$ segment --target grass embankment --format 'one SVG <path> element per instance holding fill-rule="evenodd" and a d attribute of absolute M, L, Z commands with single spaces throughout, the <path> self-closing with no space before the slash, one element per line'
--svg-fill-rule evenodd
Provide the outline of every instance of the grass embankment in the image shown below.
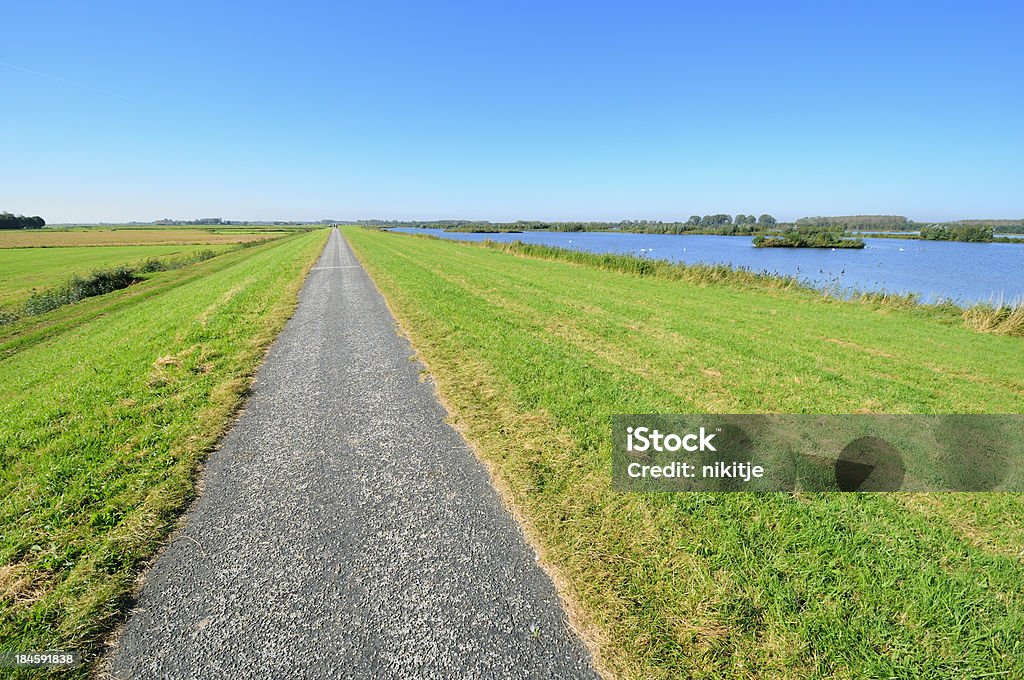
<path fill-rule="evenodd" d="M 794 277 L 754 271 L 727 265 L 673 263 L 666 260 L 642 258 L 631 255 L 605 254 L 520 242 L 482 241 L 478 245 L 513 254 L 574 263 L 639 276 L 684 281 L 700 285 L 719 283 L 763 289 L 786 289 L 795 293 L 799 291 L 822 300 L 843 304 L 853 301 L 874 308 L 902 309 L 906 312 L 950 323 L 958 323 L 975 331 L 1024 337 L 1024 300 L 1011 303 L 978 303 L 965 308 L 951 302 L 921 303 L 919 295 L 867 291 L 851 292 L 829 288 L 821 290 Z"/>
<path fill-rule="evenodd" d="M 969 677 L 982 674 L 1024 675 L 1024 499 L 1017 495 L 805 494 L 617 494 L 610 491 L 610 416 L 615 413 L 686 412 L 1020 412 L 1024 406 L 1024 372 L 1021 339 L 981 334 L 913 310 L 824 300 L 811 290 L 736 281 L 712 283 L 634 275 L 564 262 L 516 256 L 476 245 L 349 228 L 345 233 L 428 365 L 456 423 L 488 463 L 578 612 L 576 620 L 593 642 L 605 667 L 622 677 L 901 677 Z"/>
<path fill-rule="evenodd" d="M 192 495 L 197 463 L 216 441 L 235 410 L 264 351 L 291 313 L 305 274 L 321 250 L 328 232 L 322 230 L 232 252 L 181 269 L 158 273 L 123 290 L 87 300 L 0 328 L 0 593 L 0 651 L 58 649 L 96 653 L 101 636 L 112 625 L 127 600 L 141 566 L 152 555 Z"/>
<path fill-rule="evenodd" d="M 33 248 L 0 248 L 0 309 L 10 307 L 29 296 L 34 288 L 57 286 L 74 274 L 85 274 L 93 270 L 134 265 L 151 258 L 182 258 L 204 250 L 220 252 L 232 247 L 231 243 L 204 245 L 108 246 Z"/>

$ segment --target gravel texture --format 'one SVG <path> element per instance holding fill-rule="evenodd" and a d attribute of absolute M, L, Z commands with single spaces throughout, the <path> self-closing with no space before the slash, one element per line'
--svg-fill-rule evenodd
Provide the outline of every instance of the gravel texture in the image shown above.
<path fill-rule="evenodd" d="M 337 230 L 304 286 L 296 313 L 272 347 L 240 418 L 205 465 L 200 498 L 151 570 L 103 672 L 117 678 L 404 678 L 437 677 L 480 678 L 596 677 L 587 650 L 569 628 L 553 586 L 489 482 L 488 474 L 457 432 L 445 423 L 446 415 L 383 300 Z"/>

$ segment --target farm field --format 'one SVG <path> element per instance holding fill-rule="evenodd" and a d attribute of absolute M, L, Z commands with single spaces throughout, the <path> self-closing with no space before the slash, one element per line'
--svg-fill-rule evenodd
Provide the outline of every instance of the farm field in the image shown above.
<path fill-rule="evenodd" d="M 197 463 L 214 444 L 237 407 L 264 352 L 292 312 L 305 276 L 323 247 L 328 231 L 303 233 L 232 252 L 178 269 L 153 273 L 140 283 L 0 327 L 0 527 L 0 649 L 79 649 L 94 659 L 100 641 L 119 615 L 145 560 L 152 556 L 193 494 Z M 89 665 L 71 673 L 85 676 Z"/>
<path fill-rule="evenodd" d="M 459 431 L 475 446 L 567 596 L 574 622 L 597 651 L 600 664 L 620 677 L 1016 677 L 1024 674 L 1024 498 L 1015 494 L 624 494 L 610 491 L 610 420 L 615 413 L 1021 413 L 1024 408 L 1024 369 L 1021 338 L 979 333 L 924 310 L 822 300 L 821 294 L 743 282 L 709 283 L 637 276 L 566 262 L 524 257 L 474 245 L 349 227 L 343 231 L 430 371 Z"/>
<path fill-rule="evenodd" d="M 160 245 L 208 244 L 231 244 L 275 238 L 292 232 L 278 229 L 261 230 L 252 228 L 237 231 L 209 228 L 121 228 L 113 229 L 93 227 L 76 229 L 0 230 L 0 248 L 29 248 L 95 246 Z"/>
<path fill-rule="evenodd" d="M 158 245 L 54 247 L 38 248 L 0 248 L 0 308 L 10 305 L 28 296 L 33 288 L 59 285 L 73 275 L 84 275 L 92 270 L 139 263 L 149 258 L 181 257 L 205 250 L 221 252 L 233 244 L 218 243 L 203 245 Z"/>

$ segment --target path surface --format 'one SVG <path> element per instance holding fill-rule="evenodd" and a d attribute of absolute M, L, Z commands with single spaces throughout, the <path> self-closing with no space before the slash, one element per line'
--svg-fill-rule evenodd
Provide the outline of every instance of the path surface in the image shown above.
<path fill-rule="evenodd" d="M 487 472 L 445 420 L 430 383 L 420 381 L 420 369 L 377 290 L 336 230 L 304 286 L 296 313 L 277 340 L 259 372 L 243 414 L 206 465 L 200 499 L 151 571 L 105 670 L 115 678 L 594 677 L 588 653 L 567 626 L 555 590 L 490 484 Z"/>

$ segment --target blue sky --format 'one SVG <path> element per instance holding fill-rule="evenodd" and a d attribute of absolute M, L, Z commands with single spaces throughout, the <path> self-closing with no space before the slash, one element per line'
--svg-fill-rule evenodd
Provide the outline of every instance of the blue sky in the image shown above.
<path fill-rule="evenodd" d="M 220 3 L 56 2 L 42 1 L 0 4 L 0 155 L 0 210 L 41 215 L 51 222 L 201 217 L 288 219 L 354 218 L 603 219 L 684 219 L 692 213 L 771 213 L 784 220 L 811 214 L 896 213 L 919 219 L 1024 216 L 1024 50 L 1020 49 L 1024 7 L 1019 2 L 701 3 L 664 2 Z"/>

